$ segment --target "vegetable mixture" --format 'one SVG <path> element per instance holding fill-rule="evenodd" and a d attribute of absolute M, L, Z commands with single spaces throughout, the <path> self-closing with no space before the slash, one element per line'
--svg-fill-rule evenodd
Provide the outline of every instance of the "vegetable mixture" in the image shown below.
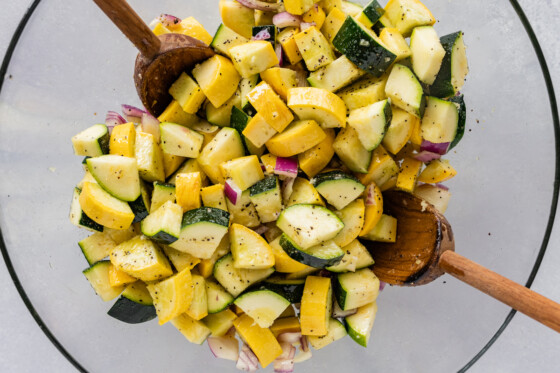
<path fill-rule="evenodd" d="M 466 112 L 461 90 L 468 70 L 463 35 L 460 31 L 440 38 L 434 28 L 435 18 L 419 0 L 390 0 L 384 8 L 375 0 L 364 7 L 342 0 L 219 0 L 222 23 L 213 38 L 192 16 L 183 20 L 166 14 L 153 21 L 154 33 L 184 33 L 211 45 L 217 54 L 182 74 L 168 90 L 173 100 L 157 119 L 138 107 L 123 105 L 123 115 L 109 111 L 105 124 L 96 124 L 71 138 L 76 155 L 84 156 L 85 176 L 74 189 L 70 216 L 72 223 L 95 233 L 78 242 L 90 267 L 82 272 L 104 302 L 119 298 L 107 314 L 126 323 L 142 323 L 157 317 L 160 324 L 171 322 L 191 343 L 207 343 L 216 357 L 234 360 L 240 370 L 251 371 L 273 364 L 276 372 L 293 372 L 294 364 L 311 358 L 310 344 L 317 351 L 347 335 L 366 348 L 377 312 L 376 300 L 383 285 L 371 269 L 374 261 L 361 241 L 396 242 L 396 219 L 383 213 L 383 191 L 395 188 L 419 195 L 444 213 L 451 194 L 441 183 L 455 176 L 456 170 L 442 157 L 459 142 L 464 133 Z"/>

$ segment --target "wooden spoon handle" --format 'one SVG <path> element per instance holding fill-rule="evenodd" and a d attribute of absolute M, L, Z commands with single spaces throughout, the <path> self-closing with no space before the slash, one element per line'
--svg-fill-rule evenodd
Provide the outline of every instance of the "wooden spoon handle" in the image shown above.
<path fill-rule="evenodd" d="M 519 311 L 560 333 L 560 304 L 553 301 L 527 288 L 504 277 L 458 254 L 452 251 L 446 251 L 440 255 L 439 267 L 449 274 Z"/>
<path fill-rule="evenodd" d="M 93 0 L 98 6 L 112 21 L 121 31 L 136 47 L 143 56 L 151 60 L 159 53 L 161 43 L 159 39 L 128 4 L 125 0 Z"/>

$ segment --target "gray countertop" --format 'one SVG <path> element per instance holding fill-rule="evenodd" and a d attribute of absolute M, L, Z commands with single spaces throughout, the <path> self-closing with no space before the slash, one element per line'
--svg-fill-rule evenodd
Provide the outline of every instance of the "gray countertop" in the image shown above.
<path fill-rule="evenodd" d="M 49 341 L 35 322 L 19 296 L 2 260 L 0 264 L 0 283 L 4 285 L 0 295 L 0 338 L 0 370 L 7 372 L 71 372 L 76 371 Z M 558 351 L 560 344 L 560 334 L 554 332 L 523 315 L 517 314 L 499 339 L 470 371 L 475 372 L 559 372 L 560 358 Z M 519 0 L 534 28 L 545 54 L 558 94 L 560 93 L 560 33 L 560 1 L 546 0 L 531 1 L 527 0 Z M 554 300 L 560 302 L 560 272 L 557 267 L 560 262 L 560 224 L 557 222 L 543 263 L 533 285 L 533 289 Z M 21 0 L 2 0 L 0 44 L 0 56 L 3 56 L 14 30 L 31 1 Z"/>

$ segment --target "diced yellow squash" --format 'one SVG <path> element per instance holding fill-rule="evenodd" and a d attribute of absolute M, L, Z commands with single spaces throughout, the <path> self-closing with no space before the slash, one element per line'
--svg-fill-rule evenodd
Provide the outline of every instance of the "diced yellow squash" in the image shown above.
<path fill-rule="evenodd" d="M 412 133 L 410 139 L 410 141 L 412 144 L 420 146 L 421 145 L 423 140 L 422 136 L 421 125 L 421 120 L 415 116 L 414 115 L 415 121 L 413 127 Z"/>
<path fill-rule="evenodd" d="M 444 214 L 446 211 L 451 197 L 451 193 L 446 189 L 442 187 L 435 185 L 427 184 L 423 184 L 416 187 L 413 194 L 425 200 L 434 206 L 440 213 Z"/>
<path fill-rule="evenodd" d="M 309 23 L 315 23 L 315 27 L 318 29 L 321 29 L 325 21 L 326 17 L 326 15 L 322 7 L 318 5 L 316 5 L 311 7 L 304 15 L 303 13 L 303 21 Z"/>
<path fill-rule="evenodd" d="M 382 143 L 386 150 L 393 154 L 397 154 L 407 143 L 413 134 L 414 127 L 418 120 L 418 118 L 411 114 L 403 110 L 396 107 L 392 107 L 392 117 L 391 122 L 383 139 Z"/>
<path fill-rule="evenodd" d="M 294 38 L 295 35 L 299 33 L 299 28 L 295 27 L 287 27 L 278 34 L 278 41 L 282 47 L 284 54 L 288 60 L 291 64 L 295 64 L 302 60 L 302 57 Z"/>
<path fill-rule="evenodd" d="M 331 280 L 329 278 L 313 276 L 308 276 L 305 283 L 303 296 L 301 302 L 300 316 L 301 330 L 303 335 L 314 335 L 319 336 L 327 334 L 328 322 L 331 314 L 332 300 Z"/>
<path fill-rule="evenodd" d="M 289 157 L 294 156 L 312 148 L 326 138 L 326 134 L 314 120 L 302 120 L 300 121 L 296 121 L 289 125 L 283 132 L 276 135 L 266 142 L 267 149 L 273 154 L 279 157 Z"/>
<path fill-rule="evenodd" d="M 110 138 L 109 150 L 109 154 L 118 155 L 135 158 L 135 145 L 136 133 L 134 125 L 132 122 L 128 123 L 117 125 L 113 128 Z"/>
<path fill-rule="evenodd" d="M 298 155 L 299 166 L 306 174 L 311 179 L 327 166 L 334 154 L 334 150 L 333 145 L 336 135 L 333 129 L 323 129 L 326 136 L 323 141 L 322 141 L 313 147 Z"/>
<path fill-rule="evenodd" d="M 286 280 L 303 279 L 307 278 L 310 275 L 314 273 L 319 271 L 319 268 L 309 267 L 304 270 L 292 273 L 286 274 L 285 278 Z"/>
<path fill-rule="evenodd" d="M 335 9 L 342 9 L 342 0 L 320 0 L 319 5 L 328 13 Z"/>
<path fill-rule="evenodd" d="M 297 204 L 310 204 L 315 205 L 326 206 L 322 198 L 310 181 L 304 178 L 296 178 L 293 185 L 293 190 L 286 204 L 286 208 L 287 207 Z"/>
<path fill-rule="evenodd" d="M 176 100 L 184 111 L 189 114 L 196 114 L 206 98 L 204 94 L 198 85 L 193 79 L 183 72 L 175 82 L 171 86 L 169 90 L 170 95 Z"/>
<path fill-rule="evenodd" d="M 263 40 L 256 40 L 230 48 L 229 52 L 235 67 L 239 73 L 244 78 L 248 78 L 256 74 L 258 74 L 279 63 L 278 58 L 271 43 Z"/>
<path fill-rule="evenodd" d="M 365 208 L 365 204 L 362 199 L 358 198 L 339 210 L 334 212 L 341 220 L 344 224 L 344 228 L 332 240 L 341 248 L 351 243 L 355 239 L 356 239 L 364 226 Z"/>
<path fill-rule="evenodd" d="M 398 166 L 391 156 L 387 152 L 381 144 L 373 151 L 371 163 L 368 168 L 368 173 L 356 175 L 362 184 L 367 185 L 373 182 L 377 185 L 382 185 L 392 177 L 397 175 L 399 168 Z"/>
<path fill-rule="evenodd" d="M 346 14 L 342 12 L 339 8 L 333 8 L 328 14 L 321 28 L 322 32 L 331 44 L 333 40 L 345 21 L 346 17 Z"/>
<path fill-rule="evenodd" d="M 177 250 L 166 245 L 162 245 L 162 249 L 173 265 L 179 272 L 185 269 L 191 270 L 197 265 L 201 262 L 201 259 L 195 257 L 188 253 Z"/>
<path fill-rule="evenodd" d="M 275 135 L 277 134 L 277 131 L 268 124 L 262 114 L 257 113 L 249 122 L 245 128 L 242 133 L 250 142 L 252 144 L 257 147 L 261 147 L 262 146 Z"/>
<path fill-rule="evenodd" d="M 235 184 L 243 191 L 250 187 L 260 180 L 264 179 L 264 175 L 257 156 L 255 154 L 250 156 L 242 157 L 227 161 L 219 165 L 224 179 L 232 179 Z"/>
<path fill-rule="evenodd" d="M 383 198 L 382 193 L 380 189 L 376 184 L 372 182 L 366 188 L 364 192 L 365 198 L 365 203 L 364 224 L 361 231 L 359 235 L 361 236 L 365 235 L 373 229 L 377 224 L 381 218 L 383 211 Z"/>
<path fill-rule="evenodd" d="M 207 177 L 199 163 L 196 159 L 187 159 L 175 173 L 171 177 L 169 181 L 172 184 L 176 185 L 176 177 L 178 174 L 185 173 L 200 172 L 203 186 L 206 180 L 207 182 Z"/>
<path fill-rule="evenodd" d="M 219 126 L 210 124 L 210 123 L 203 120 L 191 126 L 192 129 L 203 135 L 202 149 L 208 144 L 212 141 L 212 140 L 217 134 L 220 128 Z M 208 101 L 208 106 L 212 105 Z"/>
<path fill-rule="evenodd" d="M 235 46 L 243 44 L 248 42 L 250 40 L 240 35 L 236 32 L 230 28 L 222 24 L 218 30 L 216 34 L 221 31 L 226 32 L 229 38 L 225 40 L 221 38 L 217 38 L 217 41 L 213 41 L 214 43 L 213 48 L 218 52 L 230 58 L 229 49 Z M 223 42 L 217 42 L 221 40 Z"/>
<path fill-rule="evenodd" d="M 199 121 L 199 119 L 196 115 L 187 113 L 182 109 L 180 104 L 176 100 L 172 100 L 172 101 L 158 118 L 159 122 L 169 122 L 179 124 L 185 126 L 190 126 L 195 123 Z"/>
<path fill-rule="evenodd" d="M 295 41 L 309 71 L 314 71 L 333 62 L 336 58 L 328 40 L 325 37 L 316 27 L 313 26 L 300 32 L 294 36 Z"/>
<path fill-rule="evenodd" d="M 270 85 L 281 98 L 285 100 L 287 99 L 288 89 L 297 87 L 296 71 L 290 69 L 277 67 L 272 67 L 260 73 L 261 79 Z"/>
<path fill-rule="evenodd" d="M 393 189 L 396 187 L 397 180 L 397 176 L 392 176 L 392 177 L 379 187 L 382 192 Z"/>
<path fill-rule="evenodd" d="M 108 271 L 109 278 L 109 282 L 112 287 L 115 287 L 124 285 L 136 282 L 138 280 L 137 279 L 120 270 L 115 266 L 112 263 L 109 268 L 109 273 Z"/>
<path fill-rule="evenodd" d="M 185 338 L 192 343 L 198 344 L 202 344 L 211 333 L 210 329 L 201 321 L 196 320 L 192 318 L 185 313 L 182 314 L 169 321 L 185 336 Z"/>
<path fill-rule="evenodd" d="M 157 36 L 164 34 L 172 33 L 171 32 L 171 31 L 160 23 L 161 22 L 158 22 L 152 31 Z"/>
<path fill-rule="evenodd" d="M 206 286 L 206 282 L 204 278 L 200 275 L 192 274 L 192 300 L 188 308 L 185 313 L 189 316 L 195 320 L 200 320 L 207 316 L 208 314 Z"/>
<path fill-rule="evenodd" d="M 177 31 L 174 31 L 182 34 L 190 36 L 203 42 L 209 46 L 212 41 L 213 37 L 204 28 L 194 17 L 189 17 L 182 20 L 177 26 L 179 26 Z"/>
<path fill-rule="evenodd" d="M 215 107 L 219 107 L 231 98 L 236 91 L 241 78 L 231 61 L 226 57 L 219 55 L 215 55 L 202 63 L 195 66 L 192 73 L 200 87 L 208 99 Z"/>
<path fill-rule="evenodd" d="M 227 308 L 219 313 L 210 314 L 201 321 L 211 330 L 212 336 L 217 337 L 224 336 L 233 325 L 233 321 L 238 317 L 231 309 Z"/>
<path fill-rule="evenodd" d="M 229 230 L 231 250 L 234 260 L 234 267 L 246 269 L 264 269 L 273 267 L 275 263 L 275 256 L 269 244 L 258 234 L 254 231 L 244 226 L 237 224 L 232 224 Z"/>
<path fill-rule="evenodd" d="M 234 106 L 240 109 L 242 104 L 241 97 L 241 92 L 239 88 L 230 99 L 226 103 L 221 106 L 217 108 L 213 106 L 211 102 L 207 102 L 205 106 L 206 118 L 208 122 L 214 125 L 209 127 L 208 130 L 211 128 L 216 126 L 223 127 L 229 126 L 231 121 L 231 116 L 232 110 Z"/>
<path fill-rule="evenodd" d="M 277 13 L 273 12 L 269 12 L 263 11 L 256 9 L 254 13 L 255 23 L 256 26 L 268 25 L 272 25 L 273 23 L 273 19 L 272 21 L 273 16 Z"/>
<path fill-rule="evenodd" d="M 315 2 L 314 0 L 284 0 L 284 5 L 286 9 L 286 11 L 290 13 L 290 14 L 299 15 L 303 15 L 313 6 Z M 307 22 L 311 22 L 309 21 L 304 21 Z"/>
<path fill-rule="evenodd" d="M 273 174 L 275 169 L 277 158 L 276 156 L 270 153 L 264 154 L 266 155 L 261 156 L 261 161 L 265 168 L 265 173 L 268 174 Z"/>
<path fill-rule="evenodd" d="M 224 183 L 224 179 L 221 172 L 219 165 L 224 162 L 244 156 L 245 152 L 240 136 L 236 130 L 228 127 L 223 127 L 210 143 L 205 146 L 197 160 L 196 160 L 204 172 L 210 179 L 214 183 Z"/>
<path fill-rule="evenodd" d="M 207 207 L 212 207 L 221 209 L 227 212 L 227 205 L 225 199 L 224 189 L 224 185 L 220 184 L 214 184 L 214 185 L 203 188 L 200 193 L 201 195 L 203 205 Z"/>
<path fill-rule="evenodd" d="M 276 319 L 270 329 L 276 338 L 277 337 L 282 334 L 287 333 L 296 333 L 301 332 L 301 327 L 298 317 L 283 317 Z M 288 310 L 291 308 L 293 311 L 293 308 L 289 307 Z"/>
<path fill-rule="evenodd" d="M 368 77 L 356 82 L 350 86 L 338 92 L 337 94 L 345 103 L 349 111 L 355 110 L 364 107 L 368 106 L 376 102 L 384 100 L 387 98 L 385 90 L 388 75 L 384 75 L 378 78 Z"/>
<path fill-rule="evenodd" d="M 150 182 L 158 181 L 162 182 L 165 181 L 165 173 L 163 159 L 163 153 L 160 147 L 155 140 L 153 135 L 147 133 L 136 131 L 135 149 L 136 159 L 140 176 L 144 180 Z"/>
<path fill-rule="evenodd" d="M 190 269 L 186 269 L 162 281 L 148 284 L 147 288 L 153 300 L 154 305 L 159 320 L 159 324 L 162 325 L 187 311 L 193 298 L 193 283 Z"/>
<path fill-rule="evenodd" d="M 201 183 L 201 177 L 200 172 L 193 172 L 191 173 L 181 173 L 176 175 L 175 183 L 176 187 L 176 201 L 178 205 L 182 207 L 183 211 L 184 212 L 201 207 L 200 197 Z"/>
<path fill-rule="evenodd" d="M 261 82 L 246 95 L 249 101 L 259 114 L 261 114 L 266 122 L 277 132 L 282 132 L 294 119 L 293 115 L 289 109 L 279 96 L 275 92 L 270 85 L 265 82 Z"/>
<path fill-rule="evenodd" d="M 421 168 L 423 164 L 422 162 L 413 158 L 406 157 L 403 161 L 399 173 L 397 177 L 396 188 L 400 190 L 406 191 L 412 193 L 415 188 L 417 179 Z"/>
<path fill-rule="evenodd" d="M 165 178 L 166 178 L 172 175 L 181 165 L 185 160 L 186 158 L 181 156 L 173 155 L 168 153 L 162 152 L 162 158 L 163 166 L 165 173 Z"/>
<path fill-rule="evenodd" d="M 128 204 L 112 196 L 104 190 L 96 183 L 84 182 L 79 198 L 80 205 L 85 214 L 97 223 L 109 228 L 124 230 L 128 229 L 134 220 L 134 214 Z"/>
<path fill-rule="evenodd" d="M 255 18 L 253 9 L 248 8 L 233 0 L 220 0 L 219 5 L 220 14 L 223 24 L 233 30 L 237 33 L 250 40 L 252 36 L 252 27 L 255 26 Z"/>
<path fill-rule="evenodd" d="M 155 281 L 172 275 L 173 273 L 169 262 L 160 248 L 145 236 L 137 236 L 120 244 L 113 249 L 110 254 L 111 263 L 118 269 L 126 273 L 131 276 L 146 282 Z"/>
<path fill-rule="evenodd" d="M 405 37 L 410 36 L 411 32 L 415 27 L 429 25 L 433 25 L 436 20 L 432 14 L 420 0 L 390 0 L 385 7 L 385 14 L 398 31 Z"/>
<path fill-rule="evenodd" d="M 306 265 L 298 262 L 293 259 L 284 251 L 280 245 L 280 236 L 279 236 L 270 242 L 270 247 L 272 250 L 274 257 L 275 264 L 274 265 L 276 271 L 282 273 L 292 273 L 301 271 L 310 268 Z"/>
<path fill-rule="evenodd" d="M 346 119 L 347 109 L 343 100 L 335 94 L 324 89 L 308 87 L 289 88 L 287 102 L 289 108 L 295 112 L 299 119 L 303 120 L 310 119 L 314 120 L 323 128 L 342 128 L 346 127 Z"/>
<path fill-rule="evenodd" d="M 116 286 L 111 286 L 109 279 L 109 272 L 112 264 L 104 259 L 93 264 L 82 272 L 96 293 L 105 302 L 112 300 L 120 295 L 124 289 L 124 285 Z"/>
<path fill-rule="evenodd" d="M 118 245 L 133 238 L 140 233 L 140 229 L 137 229 L 137 226 L 131 225 L 128 229 L 124 230 L 118 230 L 110 228 L 105 227 L 103 233 L 107 233 L 112 240 Z"/>
<path fill-rule="evenodd" d="M 379 37 L 383 43 L 387 46 L 389 50 L 393 52 L 396 56 L 395 62 L 405 59 L 411 56 L 411 52 L 410 48 L 408 44 L 398 29 L 394 28 L 389 28 L 385 27 L 380 31 Z"/>
<path fill-rule="evenodd" d="M 366 234 L 361 237 L 364 239 L 374 241 L 393 243 L 396 242 L 397 232 L 397 219 L 388 215 L 383 214 L 381 218 L 374 228 Z"/>
<path fill-rule="evenodd" d="M 244 314 L 234 320 L 233 324 L 239 334 L 248 345 L 257 357 L 262 367 L 266 367 L 282 354 L 282 348 L 269 328 L 262 328 L 256 324 L 250 316 Z"/>
<path fill-rule="evenodd" d="M 450 179 L 456 175 L 457 171 L 450 165 L 448 160 L 434 160 L 427 165 L 418 178 L 419 182 L 427 183 L 431 184 L 440 183 Z"/>
<path fill-rule="evenodd" d="M 202 259 L 200 263 L 198 264 L 197 268 L 201 276 L 207 278 L 211 276 L 213 272 L 214 266 L 218 259 L 227 254 L 230 250 L 230 244 L 229 235 L 226 234 L 221 240 L 219 245 L 213 254 L 211 258 L 207 259 Z"/>
<path fill-rule="evenodd" d="M 279 318 L 295 317 L 296 316 L 295 311 L 296 310 L 292 307 L 288 307 L 280 314 Z"/>

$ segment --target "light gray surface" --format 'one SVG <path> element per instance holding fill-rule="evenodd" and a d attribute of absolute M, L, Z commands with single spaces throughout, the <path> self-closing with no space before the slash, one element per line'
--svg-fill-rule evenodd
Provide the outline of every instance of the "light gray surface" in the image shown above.
<path fill-rule="evenodd" d="M 40 371 L 54 371 L 58 372 L 73 371 L 71 367 L 50 343 L 34 322 L 20 299 L 5 270 L 5 266 L 0 263 L 0 281 L 5 284 L 0 299 L 4 306 L 0 310 L 0 336 L 3 342 L 0 346 L 0 365 L 3 371 L 31 372 Z M 560 364 L 560 355 L 556 353 L 560 340 L 559 335 L 521 315 L 517 315 L 504 334 L 474 368 L 474 372 L 520 372 L 529 371 L 550 372 L 557 371 Z M 534 26 L 543 47 L 557 87 L 560 87 L 560 49 L 556 38 L 560 29 L 557 20 L 560 15 L 560 3 L 540 0 L 538 4 L 524 0 L 522 4 Z M 557 225 L 541 270 L 532 288 L 560 302 L 560 290 L 557 285 L 560 280 L 560 275 L 556 269 L 560 259 L 560 230 Z M 15 1 L 1 0 L 6 4 L 0 14 L 2 29 L 0 36 L 0 55 L 4 52 L 12 32 L 27 6 L 23 0 Z M 446 281 L 455 281 L 447 276 Z"/>

